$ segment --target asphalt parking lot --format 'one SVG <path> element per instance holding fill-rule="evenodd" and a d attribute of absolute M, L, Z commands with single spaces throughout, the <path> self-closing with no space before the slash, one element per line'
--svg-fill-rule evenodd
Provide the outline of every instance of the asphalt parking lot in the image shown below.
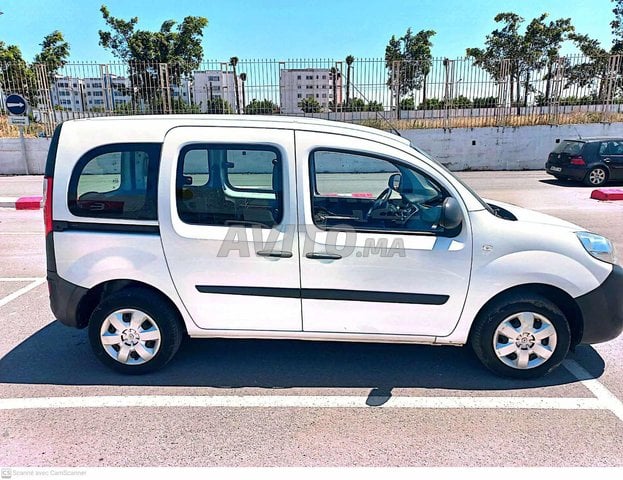
<path fill-rule="evenodd" d="M 623 466 L 623 337 L 600 345 L 578 347 L 557 371 L 538 381 L 519 381 L 497 378 L 482 368 L 468 348 L 319 342 L 231 340 L 188 340 L 170 365 L 158 373 L 140 377 L 119 376 L 98 363 L 91 354 L 86 332 L 66 328 L 56 322 L 48 306 L 42 212 L 0 208 L 0 466 L 531 466 Z M 485 198 L 497 199 L 561 217 L 612 239 L 623 254 L 623 202 L 600 202 L 589 199 L 591 189 L 554 180 L 542 171 L 530 172 L 467 172 L 459 175 Z M 0 196 L 40 194 L 41 177 L 0 177 Z"/>

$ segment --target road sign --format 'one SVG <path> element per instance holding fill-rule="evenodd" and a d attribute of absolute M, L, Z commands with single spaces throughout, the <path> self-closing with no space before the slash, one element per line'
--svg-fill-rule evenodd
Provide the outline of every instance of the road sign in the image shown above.
<path fill-rule="evenodd" d="M 8 118 L 10 126 L 11 125 L 20 126 L 28 126 L 29 124 L 29 118 L 26 116 L 20 116 L 12 115 L 8 116 Z"/>
<path fill-rule="evenodd" d="M 12 94 L 8 96 L 7 95 L 5 103 L 6 107 L 10 114 L 15 115 L 22 115 L 26 112 L 28 105 L 26 101 L 22 96 L 16 94 Z"/>

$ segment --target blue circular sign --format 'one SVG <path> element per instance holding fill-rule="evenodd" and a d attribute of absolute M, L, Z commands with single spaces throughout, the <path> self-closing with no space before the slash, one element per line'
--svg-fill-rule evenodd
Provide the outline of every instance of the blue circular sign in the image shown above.
<path fill-rule="evenodd" d="M 6 107 L 9 112 L 14 115 L 22 115 L 26 112 L 28 105 L 26 101 L 22 96 L 16 94 L 12 94 L 7 96 L 5 101 Z"/>

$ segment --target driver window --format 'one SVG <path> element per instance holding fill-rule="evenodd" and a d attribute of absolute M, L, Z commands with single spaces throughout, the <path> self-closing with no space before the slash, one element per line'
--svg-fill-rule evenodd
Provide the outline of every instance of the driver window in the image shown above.
<path fill-rule="evenodd" d="M 439 226 L 443 201 L 448 195 L 436 182 L 423 173 L 405 165 L 387 159 L 360 153 L 326 150 L 317 150 L 312 153 L 310 159 L 310 170 L 313 217 L 315 225 L 324 229 L 338 229 L 350 227 L 359 231 L 402 231 L 436 233 L 442 230 Z"/>

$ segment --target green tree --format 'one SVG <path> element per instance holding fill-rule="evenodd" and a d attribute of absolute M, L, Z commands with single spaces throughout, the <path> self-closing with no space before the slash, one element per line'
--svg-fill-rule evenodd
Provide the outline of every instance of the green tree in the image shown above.
<path fill-rule="evenodd" d="M 576 30 L 571 24 L 571 18 L 562 18 L 546 23 L 547 13 L 543 14 L 532 20 L 526 29 L 525 36 L 527 62 L 533 69 L 538 70 L 546 67 L 545 81 L 546 79 L 545 98 L 547 101 L 550 97 L 551 87 L 551 82 L 553 75 L 553 66 L 558 60 L 562 43 L 570 37 L 568 36 Z M 530 89 L 530 72 L 528 69 L 524 84 L 524 105 L 527 105 L 527 96 Z"/>
<path fill-rule="evenodd" d="M 70 46 L 65 40 L 63 35 L 60 31 L 56 30 L 46 36 L 45 36 L 41 44 L 42 50 L 34 57 L 34 62 L 37 63 L 45 64 L 47 68 L 48 74 L 52 77 L 57 74 L 60 69 L 66 65 L 70 52 Z"/>
<path fill-rule="evenodd" d="M 403 98 L 400 102 L 400 109 L 403 110 L 415 110 L 415 101 L 413 97 L 405 97 L 407 98 Z"/>
<path fill-rule="evenodd" d="M 0 80 L 5 93 L 16 93 L 24 95 L 30 100 L 34 99 L 36 88 L 35 77 L 33 72 L 23 57 L 20 48 L 15 45 L 8 45 L 4 42 L 0 40 Z"/>
<path fill-rule="evenodd" d="M 346 87 L 346 93 L 345 104 L 347 105 L 349 104 L 350 96 L 350 87 L 352 71 L 352 65 L 355 59 L 353 55 L 349 55 L 345 58 L 345 62 L 347 66 Z"/>
<path fill-rule="evenodd" d="M 236 113 L 239 114 L 240 112 L 240 98 L 238 85 L 237 66 L 239 61 L 238 57 L 230 57 L 229 65 L 232 66 L 234 81 L 235 101 Z"/>
<path fill-rule="evenodd" d="M 99 30 L 100 45 L 128 64 L 128 72 L 131 85 L 128 93 L 132 95 L 134 101 L 141 99 L 147 102 L 156 103 L 155 100 L 164 93 L 160 90 L 152 87 L 163 85 L 163 73 L 158 64 L 168 64 L 166 73 L 170 85 L 180 84 L 181 78 L 190 76 L 198 67 L 203 57 L 201 42 L 204 28 L 209 24 L 205 17 L 187 16 L 178 26 L 175 20 L 164 20 L 159 30 L 155 32 L 137 29 L 138 17 L 133 17 L 128 21 L 111 16 L 107 7 L 103 4 L 100 11 L 109 30 Z"/>
<path fill-rule="evenodd" d="M 279 107 L 273 102 L 267 99 L 261 100 L 253 99 L 245 108 L 245 113 L 250 115 L 267 114 L 279 114 Z"/>
<path fill-rule="evenodd" d="M 303 98 L 298 104 L 299 108 L 305 113 L 319 113 L 321 110 L 321 106 L 319 102 L 313 97 Z"/>
<path fill-rule="evenodd" d="M 368 111 L 375 112 L 379 111 L 383 111 L 383 105 L 379 102 L 375 101 L 371 101 L 367 104 L 366 109 Z"/>
<path fill-rule="evenodd" d="M 365 111 L 366 107 L 365 101 L 359 98 L 353 98 L 348 102 L 343 102 L 343 110 L 349 112 L 358 112 Z"/>
<path fill-rule="evenodd" d="M 560 19 L 546 23 L 547 13 L 533 19 L 526 28 L 524 34 L 520 31 L 524 22 L 524 18 L 512 12 L 498 13 L 494 18 L 495 22 L 501 24 L 501 28 L 496 29 L 486 36 L 484 49 L 478 48 L 468 48 L 466 52 L 467 56 L 473 58 L 474 64 L 483 68 L 497 81 L 504 81 L 504 75 L 508 73 L 510 82 L 510 99 L 512 104 L 517 105 L 518 114 L 522 99 L 522 87 L 523 89 L 523 105 L 527 104 L 528 94 L 532 91 L 531 80 L 532 71 L 539 70 L 547 66 L 549 71 L 545 78 L 551 79 L 551 67 L 558 57 L 562 42 L 571 36 L 574 29 L 569 19 Z M 509 71 L 503 70 L 504 60 L 509 60 Z M 546 95 L 549 96 L 551 87 L 549 80 L 546 85 Z"/>
<path fill-rule="evenodd" d="M 484 49 L 478 48 L 470 48 L 466 49 L 466 55 L 473 58 L 474 64 L 483 68 L 497 81 L 504 80 L 503 60 L 509 59 L 510 69 L 509 73 L 510 83 L 511 102 L 519 101 L 521 76 L 526 71 L 527 67 L 525 59 L 526 55 L 526 50 L 525 38 L 519 31 L 524 18 L 514 13 L 507 12 L 498 14 L 494 17 L 495 23 L 503 23 L 502 28 L 495 30 L 486 36 Z M 515 85 L 516 87 L 516 97 L 514 97 Z"/>
<path fill-rule="evenodd" d="M 341 74 L 334 66 L 330 70 L 330 76 L 332 83 L 332 94 L 333 100 L 329 103 L 331 111 L 337 111 L 337 107 L 340 105 L 337 99 L 337 81 L 341 78 Z"/>
<path fill-rule="evenodd" d="M 241 85 L 241 94 L 242 98 L 241 100 L 241 104 L 244 108 L 245 103 L 246 105 L 246 100 L 245 83 L 247 79 L 247 74 L 243 72 L 239 76 L 240 81 Z"/>
<path fill-rule="evenodd" d="M 385 49 L 385 61 L 389 74 L 387 84 L 393 87 L 400 97 L 415 90 L 422 90 L 422 101 L 425 102 L 427 97 L 427 79 L 432 65 L 431 38 L 437 33 L 432 30 L 422 30 L 414 35 L 409 27 L 404 35 L 398 39 L 393 35 Z M 398 67 L 399 72 L 394 71 L 396 61 L 400 62 Z M 397 77 L 398 85 L 394 85 L 394 77 Z"/>
<path fill-rule="evenodd" d="M 206 101 L 205 113 L 212 114 L 229 114 L 234 113 L 230 103 L 220 97 L 215 97 Z"/>

